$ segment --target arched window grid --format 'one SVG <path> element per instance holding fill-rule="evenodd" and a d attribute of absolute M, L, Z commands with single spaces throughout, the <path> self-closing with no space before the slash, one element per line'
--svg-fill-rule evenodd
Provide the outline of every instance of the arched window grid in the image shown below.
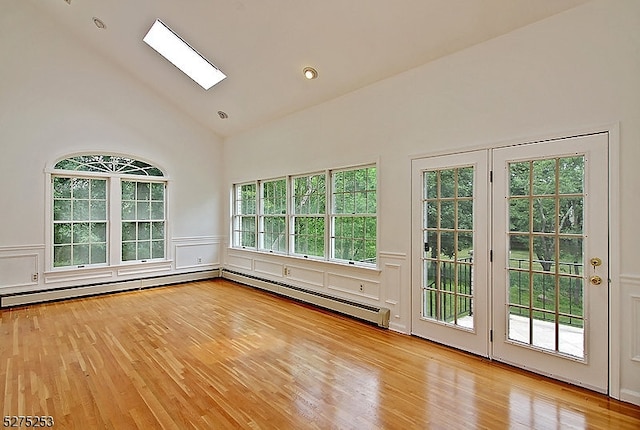
<path fill-rule="evenodd" d="M 79 155 L 60 160 L 54 166 L 54 170 L 59 170 L 79 172 L 98 172 L 110 174 L 120 174 L 140 176 L 161 177 L 165 176 L 161 169 L 143 161 L 121 156 L 101 155 Z"/>
<path fill-rule="evenodd" d="M 161 169 L 146 162 L 127 157 L 106 155 L 79 155 L 65 158 L 55 163 L 47 172 L 51 178 L 50 206 L 51 210 L 49 267 L 53 269 L 80 268 L 103 265 L 166 260 L 166 202 L 167 178 Z"/>

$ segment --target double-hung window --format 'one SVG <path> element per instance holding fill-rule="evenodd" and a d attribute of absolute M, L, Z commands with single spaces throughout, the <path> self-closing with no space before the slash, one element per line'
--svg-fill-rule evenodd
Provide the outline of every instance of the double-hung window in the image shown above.
<path fill-rule="evenodd" d="M 234 246 L 246 248 L 256 248 L 256 223 L 257 219 L 256 202 L 256 182 L 252 183 L 240 184 L 234 186 L 233 217 L 233 242 Z"/>
<path fill-rule="evenodd" d="M 103 264 L 107 262 L 107 227 L 108 223 L 107 204 L 107 180 L 99 178 L 56 176 L 52 180 L 53 188 L 53 267 L 76 266 L 95 264 Z"/>
<path fill-rule="evenodd" d="M 292 182 L 292 222 L 293 226 L 291 234 L 292 253 L 304 256 L 325 257 L 326 195 L 326 173 L 309 175 L 293 177 Z"/>
<path fill-rule="evenodd" d="M 164 240 L 165 224 L 164 195 L 165 187 L 163 182 L 134 181 L 130 180 L 121 180 L 122 225 L 122 261 L 153 259 L 164 258 Z"/>
<path fill-rule="evenodd" d="M 375 165 L 335 170 L 303 175 L 289 176 L 285 178 L 252 182 L 234 185 L 232 224 L 234 247 L 249 248 L 298 256 L 344 262 L 376 265 L 377 259 L 377 170 Z"/>
<path fill-rule="evenodd" d="M 332 187 L 332 211 L 331 216 L 332 236 L 331 255 L 333 259 L 375 264 L 377 253 L 377 180 L 375 167 L 364 167 L 366 168 L 333 171 L 331 179 Z"/>
<path fill-rule="evenodd" d="M 286 181 L 284 178 L 275 180 L 263 181 L 260 183 L 261 195 L 260 193 L 259 240 L 259 249 L 268 251 L 279 252 L 287 252 L 287 231 L 286 227 L 287 215 L 287 204 Z"/>
<path fill-rule="evenodd" d="M 51 172 L 51 199 L 52 215 L 50 268 L 68 268 L 118 264 L 123 262 L 165 259 L 166 207 L 166 178 L 161 170 L 145 162 L 124 157 L 104 155 L 81 155 L 58 161 Z"/>

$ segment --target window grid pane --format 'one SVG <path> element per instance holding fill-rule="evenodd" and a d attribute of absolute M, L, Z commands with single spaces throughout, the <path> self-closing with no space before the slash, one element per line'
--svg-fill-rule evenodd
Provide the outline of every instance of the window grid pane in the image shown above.
<path fill-rule="evenodd" d="M 286 186 L 286 179 L 277 179 L 279 180 L 266 181 L 261 183 L 260 208 L 260 227 L 259 236 L 260 240 L 259 245 L 260 249 L 279 252 L 287 252 L 286 235 L 286 205 L 287 201 Z"/>
<path fill-rule="evenodd" d="M 325 257 L 325 226 L 326 196 L 326 174 L 316 174 L 293 178 L 292 191 L 292 209 L 293 213 L 292 220 L 293 229 L 291 235 L 293 253 L 305 256 Z"/>
<path fill-rule="evenodd" d="M 122 180 L 121 185 L 122 207 L 121 211 L 122 221 L 122 250 L 121 255 L 122 261 L 132 261 L 165 258 L 164 238 L 165 234 L 165 208 L 164 183 L 159 183 Z"/>
<path fill-rule="evenodd" d="M 233 224 L 233 245 L 241 247 L 256 248 L 256 183 L 249 183 L 247 184 L 234 185 Z"/>
<path fill-rule="evenodd" d="M 375 264 L 377 257 L 377 180 L 375 166 L 357 169 L 333 172 L 332 177 L 332 204 L 333 212 L 331 217 L 332 227 L 332 257 L 339 260 L 345 260 L 351 262 L 362 262 Z"/>
<path fill-rule="evenodd" d="M 473 167 L 458 168 L 427 171 L 423 172 L 423 236 L 424 240 L 423 269 L 423 292 L 422 317 L 469 329 L 473 328 L 473 287 L 472 283 L 473 253 Z"/>
<path fill-rule="evenodd" d="M 584 359 L 584 248 L 584 176 L 585 156 L 552 158 L 509 163 L 509 192 L 508 200 L 510 232 L 509 251 L 509 339 Z M 569 333 L 573 341 L 563 339 Z"/>
<path fill-rule="evenodd" d="M 59 161 L 54 167 L 56 169 L 78 171 L 93 172 L 114 173 L 135 175 L 160 177 L 164 176 L 163 172 L 159 169 L 145 162 L 124 157 L 103 155 L 81 155 Z"/>
<path fill-rule="evenodd" d="M 53 176 L 53 267 L 83 266 L 93 264 L 105 264 L 107 256 L 107 220 L 106 179 L 98 179 L 76 178 Z"/>
<path fill-rule="evenodd" d="M 310 256 L 343 261 L 350 263 L 377 264 L 377 167 L 371 166 L 264 181 L 233 185 L 232 246 L 280 252 L 292 255 Z M 330 189 L 327 183 L 330 179 Z"/>

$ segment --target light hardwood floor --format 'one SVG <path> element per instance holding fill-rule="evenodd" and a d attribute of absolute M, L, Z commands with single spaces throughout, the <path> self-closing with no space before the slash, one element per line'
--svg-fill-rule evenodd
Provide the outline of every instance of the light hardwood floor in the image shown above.
<path fill-rule="evenodd" d="M 576 387 L 561 383 L 380 328 L 222 280 L 212 280 L 162 288 L 0 310 L 0 374 L 5 378 L 2 403 L 3 415 L 52 415 L 56 428 L 65 429 L 218 429 L 235 428 L 258 429 L 557 429 L 640 429 L 640 409 Z"/>

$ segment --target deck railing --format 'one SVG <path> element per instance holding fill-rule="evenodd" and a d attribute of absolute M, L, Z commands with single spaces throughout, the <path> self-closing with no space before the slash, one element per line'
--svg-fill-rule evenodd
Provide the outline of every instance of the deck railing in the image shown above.
<path fill-rule="evenodd" d="M 561 319 L 563 323 L 574 326 L 582 327 L 583 303 L 583 279 L 581 275 L 584 266 L 577 262 L 558 262 L 558 272 L 565 276 L 561 276 L 562 286 L 558 299 L 559 311 L 562 315 Z M 533 265 L 539 265 L 539 267 L 531 267 L 535 274 L 542 274 L 534 280 L 533 308 L 540 309 L 544 311 L 555 310 L 555 297 L 556 289 L 554 276 L 543 276 L 549 274 L 553 275 L 556 271 L 545 271 L 544 268 L 550 268 L 555 265 L 555 261 L 537 260 L 532 260 Z M 518 270 L 512 271 L 511 284 L 511 302 L 519 304 L 528 303 L 530 299 L 529 294 L 529 259 L 510 258 L 510 267 Z M 543 312 L 535 312 L 534 318 L 542 320 L 552 320 L 553 313 Z M 526 309 L 511 310 L 512 314 L 528 316 Z"/>
<path fill-rule="evenodd" d="M 472 256 L 455 261 L 440 261 L 440 268 L 440 306 L 440 320 L 450 322 L 463 317 L 473 315 L 472 301 L 466 297 L 472 295 L 472 265 L 468 264 L 472 262 Z M 584 266 L 580 263 L 559 262 L 559 273 L 571 275 L 562 277 L 563 286 L 559 300 L 559 311 L 561 315 L 561 323 L 581 327 L 583 323 L 582 284 L 583 280 L 580 275 Z M 533 308 L 539 310 L 534 312 L 534 318 L 544 320 L 553 320 L 555 316 L 555 277 L 547 276 L 541 276 L 535 280 L 533 291 Z M 529 259 L 510 258 L 510 267 L 514 269 L 510 287 L 512 304 L 528 305 L 530 298 L 529 285 Z M 427 294 L 425 311 L 430 315 L 436 315 L 437 300 L 434 295 Z M 552 261 L 533 260 L 532 264 L 541 266 L 534 273 L 543 275 L 551 273 L 542 269 L 546 267 L 551 267 L 556 263 Z M 528 316 L 529 309 L 513 307 L 511 311 L 512 314 Z M 433 288 L 436 283 L 435 279 L 428 287 Z M 453 303 L 458 297 L 457 308 Z M 456 291 L 464 296 L 454 295 Z M 458 271 L 457 282 L 454 274 Z"/>

